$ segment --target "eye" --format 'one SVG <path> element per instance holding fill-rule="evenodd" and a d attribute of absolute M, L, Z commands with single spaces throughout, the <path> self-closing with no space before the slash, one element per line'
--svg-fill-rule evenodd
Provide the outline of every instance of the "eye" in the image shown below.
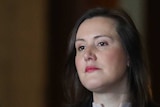
<path fill-rule="evenodd" d="M 85 48 L 85 46 L 80 46 L 76 49 L 79 51 L 83 51 Z"/>
<path fill-rule="evenodd" d="M 98 46 L 107 46 L 108 44 L 108 42 L 100 42 L 99 41 Z"/>

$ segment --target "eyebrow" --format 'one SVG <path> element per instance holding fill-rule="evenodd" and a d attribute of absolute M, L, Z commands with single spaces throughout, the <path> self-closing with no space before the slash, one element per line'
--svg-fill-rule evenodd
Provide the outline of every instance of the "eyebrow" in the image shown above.
<path fill-rule="evenodd" d="M 112 40 L 114 39 L 110 36 L 106 35 L 98 35 L 93 38 L 96 39 L 103 37 L 108 38 Z M 80 41 L 86 41 L 84 39 L 78 38 L 78 40 L 77 38 L 75 42 Z"/>
<path fill-rule="evenodd" d="M 93 38 L 96 39 L 102 37 L 109 38 L 110 39 L 114 39 L 110 36 L 106 35 L 98 35 Z"/>

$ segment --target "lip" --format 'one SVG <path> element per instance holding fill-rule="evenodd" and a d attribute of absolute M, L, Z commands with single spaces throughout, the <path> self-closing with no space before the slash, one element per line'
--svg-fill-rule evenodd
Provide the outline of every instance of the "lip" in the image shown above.
<path fill-rule="evenodd" d="M 87 66 L 85 70 L 85 72 L 89 72 L 87 73 L 92 72 L 99 70 L 100 70 L 100 68 L 93 66 Z"/>

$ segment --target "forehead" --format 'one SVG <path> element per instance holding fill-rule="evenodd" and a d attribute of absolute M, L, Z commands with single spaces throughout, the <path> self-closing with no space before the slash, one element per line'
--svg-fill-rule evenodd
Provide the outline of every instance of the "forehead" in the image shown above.
<path fill-rule="evenodd" d="M 99 16 L 98 16 L 91 18 L 87 19 L 83 22 L 81 24 L 78 29 L 76 37 L 82 37 L 88 35 L 102 35 L 100 34 L 107 35 L 112 35 L 110 36 L 114 35 L 118 35 L 117 34 L 116 28 L 117 24 L 115 20 L 111 18 Z"/>

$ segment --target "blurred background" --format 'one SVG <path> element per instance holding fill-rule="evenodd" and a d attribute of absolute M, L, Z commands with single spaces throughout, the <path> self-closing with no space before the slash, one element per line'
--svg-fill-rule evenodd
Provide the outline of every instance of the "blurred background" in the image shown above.
<path fill-rule="evenodd" d="M 61 102 L 63 98 L 62 93 L 61 79 L 62 72 L 64 72 L 63 67 L 65 59 L 66 48 L 68 37 L 72 29 L 74 24 L 78 18 L 82 15 L 84 11 L 92 7 L 100 6 L 113 8 L 116 7 L 121 7 L 125 9 L 130 15 L 133 19 L 136 25 L 143 37 L 144 41 L 147 45 L 147 53 L 145 53 L 149 55 L 149 62 L 151 69 L 152 86 L 153 90 L 154 100 L 160 103 L 160 84 L 159 86 L 160 78 L 160 53 L 159 48 L 160 32 L 159 28 L 160 22 L 160 7 L 157 0 L 57 0 L 59 1 L 51 0 L 0 0 L 0 107 L 60 107 Z"/>

